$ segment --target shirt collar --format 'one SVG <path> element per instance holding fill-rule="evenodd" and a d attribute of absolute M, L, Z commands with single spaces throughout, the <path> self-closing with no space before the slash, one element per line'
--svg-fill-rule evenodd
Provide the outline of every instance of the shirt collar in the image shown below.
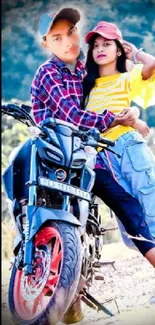
<path fill-rule="evenodd" d="M 75 65 L 75 73 L 76 71 L 80 72 L 81 70 L 81 75 L 84 70 L 85 70 L 84 57 L 85 59 L 83 51 L 81 50 L 79 55 L 77 59 L 77 61 Z M 61 69 L 65 69 L 63 68 L 70 70 L 68 66 L 55 55 L 53 54 L 50 59 L 53 62 Z"/>

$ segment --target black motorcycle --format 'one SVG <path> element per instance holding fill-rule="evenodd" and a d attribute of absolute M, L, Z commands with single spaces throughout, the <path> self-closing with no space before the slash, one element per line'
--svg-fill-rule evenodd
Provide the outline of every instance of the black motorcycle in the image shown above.
<path fill-rule="evenodd" d="M 85 150 L 91 148 L 106 145 L 114 146 L 114 142 L 102 138 L 97 130 L 81 131 L 74 125 L 52 118 L 48 118 L 38 127 L 32 119 L 29 106 L 8 104 L 1 107 L 2 112 L 9 115 L 27 125 L 31 137 L 12 154 L 10 163 L 3 175 L 3 181 L 5 192 L 11 203 L 11 214 L 14 220 L 17 232 L 14 244 L 14 264 L 12 270 L 9 287 L 9 305 L 13 318 L 18 325 L 47 324 L 55 325 L 64 315 L 74 298 L 82 275 L 85 280 L 92 279 L 92 271 L 95 261 L 100 259 L 100 245 L 99 240 L 102 233 L 98 214 L 93 212 L 92 191 L 95 179 L 93 168 L 95 163 L 96 150 Z M 90 297 L 83 289 L 83 293 L 89 301 Z M 104 312 L 112 315 L 105 307 Z"/>

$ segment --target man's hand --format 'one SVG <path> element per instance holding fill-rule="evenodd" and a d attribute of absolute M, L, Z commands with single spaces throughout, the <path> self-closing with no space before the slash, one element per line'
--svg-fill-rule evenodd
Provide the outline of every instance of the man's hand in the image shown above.
<path fill-rule="evenodd" d="M 132 116 L 136 116 L 134 117 L 138 119 L 140 115 L 140 111 L 138 107 L 136 106 L 132 106 L 134 107 L 127 108 L 123 110 L 120 114 L 118 114 L 120 117 L 123 116 L 129 112 L 131 112 L 132 109 Z"/>
<path fill-rule="evenodd" d="M 118 114 L 113 122 L 110 126 L 111 127 L 118 125 L 129 126 L 133 126 L 136 122 L 138 120 L 139 114 L 139 109 L 136 107 L 131 107 L 133 108 L 128 108 L 123 110 L 120 114 Z"/>
<path fill-rule="evenodd" d="M 148 126 L 147 123 L 139 119 L 138 119 L 133 126 L 136 130 L 138 130 L 140 134 L 142 134 L 143 137 L 146 137 L 148 135 L 149 131 L 150 131 Z"/>

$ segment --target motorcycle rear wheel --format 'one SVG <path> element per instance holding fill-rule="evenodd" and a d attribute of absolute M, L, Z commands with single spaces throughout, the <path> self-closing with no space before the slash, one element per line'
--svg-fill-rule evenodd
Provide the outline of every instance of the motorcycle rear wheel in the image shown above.
<path fill-rule="evenodd" d="M 61 222 L 51 222 L 47 224 L 36 234 L 34 242 L 35 248 L 35 256 L 33 264 L 33 274 L 28 276 L 24 276 L 24 270 L 19 270 L 14 266 L 11 275 L 9 289 L 9 304 L 11 313 L 16 324 L 25 325 L 34 325 L 38 324 L 42 325 L 46 324 L 55 325 L 61 319 L 71 303 L 76 291 L 80 277 L 81 267 L 81 249 L 80 236 L 77 227 Z"/>

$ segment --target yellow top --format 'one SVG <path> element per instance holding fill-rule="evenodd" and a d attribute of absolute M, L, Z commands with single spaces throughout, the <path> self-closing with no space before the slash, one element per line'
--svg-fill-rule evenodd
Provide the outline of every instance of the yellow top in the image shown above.
<path fill-rule="evenodd" d="M 149 106 L 155 105 L 155 74 L 147 80 L 142 80 L 142 72 L 143 64 L 136 64 L 130 72 L 119 73 L 115 75 L 97 78 L 94 87 L 90 93 L 89 99 L 86 108 L 90 111 L 100 114 L 106 109 L 113 112 L 113 113 L 118 114 L 125 108 L 130 106 L 131 101 L 145 109 Z M 126 133 L 134 129 L 131 127 L 118 125 L 105 131 L 102 135 L 110 139 L 114 140 L 118 139 L 121 135 Z"/>

